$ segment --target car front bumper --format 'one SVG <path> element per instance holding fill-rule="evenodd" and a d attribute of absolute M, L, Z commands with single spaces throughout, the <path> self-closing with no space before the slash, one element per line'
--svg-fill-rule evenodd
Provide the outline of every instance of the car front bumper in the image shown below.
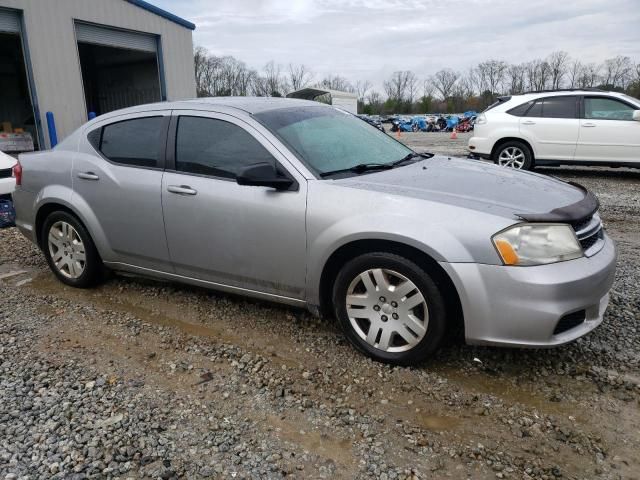
<path fill-rule="evenodd" d="M 564 344 L 585 335 L 601 323 L 607 306 L 616 268 L 617 252 L 614 242 L 605 234 L 605 244 L 601 251 L 593 256 L 547 265 L 528 267 L 515 267 L 467 263 L 440 263 L 453 281 L 458 291 L 464 315 L 466 343 L 472 344 L 523 347 L 550 347 Z M 566 330 L 555 331 L 562 317 L 584 311 L 584 321 Z"/>

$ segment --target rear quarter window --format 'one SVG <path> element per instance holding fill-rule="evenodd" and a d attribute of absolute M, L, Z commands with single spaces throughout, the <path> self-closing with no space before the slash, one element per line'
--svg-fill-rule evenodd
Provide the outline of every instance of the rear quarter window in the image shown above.
<path fill-rule="evenodd" d="M 534 102 L 530 101 L 512 108 L 509 110 L 507 110 L 507 113 L 519 117 L 524 116 L 533 103 Z"/>

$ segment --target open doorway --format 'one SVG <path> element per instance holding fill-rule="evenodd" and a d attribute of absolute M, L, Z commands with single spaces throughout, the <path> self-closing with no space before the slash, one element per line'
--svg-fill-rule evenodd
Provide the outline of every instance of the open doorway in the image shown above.
<path fill-rule="evenodd" d="M 5 134 L 0 144 L 0 150 L 15 152 L 38 148 L 38 138 L 32 101 L 28 83 L 24 55 L 20 33 L 11 33 L 1 32 L 0 37 L 0 133 Z M 5 138 L 11 133 L 11 139 Z M 25 132 L 29 136 L 23 136 Z M 20 145 L 25 145 L 21 149 Z"/>
<path fill-rule="evenodd" d="M 88 114 L 92 112 L 99 115 L 118 109 L 148 103 L 161 101 L 161 88 L 157 56 L 155 52 L 151 52 L 78 42 L 78 46 L 86 104 Z"/>

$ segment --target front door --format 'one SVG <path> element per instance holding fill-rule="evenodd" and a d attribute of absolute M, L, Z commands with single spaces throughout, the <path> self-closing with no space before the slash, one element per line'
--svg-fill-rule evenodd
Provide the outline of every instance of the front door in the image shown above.
<path fill-rule="evenodd" d="M 286 158 L 253 127 L 230 115 L 184 111 L 178 115 L 175 129 L 174 170 L 164 172 L 162 198 L 167 239 L 171 258 L 177 274 L 218 284 L 297 299 L 304 298 L 306 267 L 306 181 L 288 165 Z M 296 180 L 296 186 L 288 191 L 277 191 L 268 187 L 241 186 L 236 183 L 236 175 L 242 168 L 260 162 L 271 162 Z"/>
<path fill-rule="evenodd" d="M 576 153 L 576 160 L 586 161 L 619 162 L 640 163 L 640 122 L 632 120 L 634 107 L 624 102 L 609 97 L 585 96 L 584 100 L 583 117 L 581 121 L 579 138 Z"/>
<path fill-rule="evenodd" d="M 572 96 L 553 96 L 539 99 L 528 111 L 526 116 L 520 118 L 520 131 L 524 138 L 530 141 L 536 148 L 535 155 L 536 159 L 573 160 L 579 132 L 579 122 L 577 113 L 578 97 Z"/>
<path fill-rule="evenodd" d="M 108 244 L 103 259 L 108 262 L 118 262 L 156 270 L 172 271 L 164 231 L 161 200 L 164 148 L 170 111 L 125 116 L 92 129 L 87 136 L 92 146 L 74 156 L 72 174 L 74 204 L 87 205 L 87 214 L 94 215 Z"/>

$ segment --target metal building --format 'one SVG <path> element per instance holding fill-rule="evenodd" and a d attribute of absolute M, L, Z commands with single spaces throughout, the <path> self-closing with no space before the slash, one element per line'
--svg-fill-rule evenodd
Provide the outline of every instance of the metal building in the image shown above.
<path fill-rule="evenodd" d="M 192 98 L 196 96 L 194 73 L 192 35 L 195 25 L 142 0 L 0 0 L 0 130 L 30 133 L 37 148 L 50 148 L 47 118 L 47 112 L 52 112 L 59 138 L 63 138 L 85 122 L 92 113 L 97 115 L 128 106 L 156 101 Z"/>

